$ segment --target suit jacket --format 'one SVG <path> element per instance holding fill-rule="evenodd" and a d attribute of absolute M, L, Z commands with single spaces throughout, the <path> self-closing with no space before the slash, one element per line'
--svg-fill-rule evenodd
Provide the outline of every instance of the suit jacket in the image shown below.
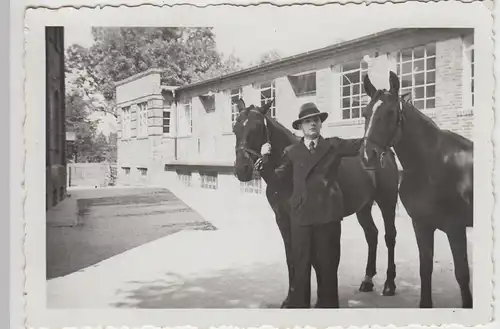
<path fill-rule="evenodd" d="M 284 150 L 281 163 L 274 171 L 274 179 L 285 185 L 291 180 L 293 181 L 293 192 L 290 199 L 291 217 L 292 223 L 300 225 L 314 225 L 323 224 L 334 221 L 341 221 L 343 217 L 343 197 L 337 181 L 338 170 L 343 156 L 357 156 L 364 139 L 342 139 L 337 137 L 327 138 L 320 137 L 314 153 L 312 155 L 303 142 L 303 138 L 300 143 L 291 145 Z"/>

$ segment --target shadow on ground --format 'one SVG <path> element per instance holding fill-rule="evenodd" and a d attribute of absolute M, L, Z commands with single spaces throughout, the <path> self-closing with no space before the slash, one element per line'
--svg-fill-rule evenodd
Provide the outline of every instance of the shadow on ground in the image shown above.
<path fill-rule="evenodd" d="M 132 195 L 123 194 L 115 196 L 111 188 L 107 193 L 99 190 L 100 197 L 91 198 L 93 190 L 85 191 L 84 198 L 78 199 L 79 220 L 76 227 L 57 227 L 47 226 L 47 279 L 63 276 L 87 267 L 126 251 L 165 236 L 184 230 L 216 230 L 214 226 L 205 220 L 168 190 L 145 190 L 141 192 L 134 191 Z"/>
<path fill-rule="evenodd" d="M 166 273 L 159 279 L 148 282 L 131 281 L 123 288 L 115 293 L 121 301 L 110 306 L 118 308 L 142 308 L 146 309 L 185 308 L 279 308 L 287 290 L 287 283 L 286 274 L 280 266 L 265 264 L 245 268 L 235 269 L 227 269 L 204 274 L 184 276 L 170 272 Z M 417 308 L 420 294 L 419 280 L 417 276 L 409 277 L 397 281 L 398 289 L 396 296 L 388 297 L 380 295 L 382 287 L 380 282 L 373 292 L 363 293 L 358 291 L 358 283 L 351 274 L 341 268 L 339 278 L 340 284 L 339 288 L 340 308 Z M 451 286 L 450 289 L 434 289 L 434 297 L 435 308 L 455 308 L 460 307 L 460 293 Z M 312 282 L 312 306 L 316 301 L 316 292 L 315 278 L 313 271 Z M 350 282 L 345 282 L 346 278 L 350 278 Z"/>

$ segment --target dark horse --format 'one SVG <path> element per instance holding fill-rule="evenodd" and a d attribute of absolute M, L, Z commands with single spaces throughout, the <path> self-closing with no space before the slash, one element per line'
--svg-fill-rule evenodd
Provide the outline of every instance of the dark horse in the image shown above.
<path fill-rule="evenodd" d="M 338 181 L 344 197 L 344 217 L 356 213 L 358 220 L 364 231 L 368 247 L 368 257 L 365 277 L 360 286 L 361 291 L 372 291 L 374 286 L 372 279 L 376 273 L 376 252 L 378 240 L 378 230 L 372 218 L 371 211 L 374 200 L 382 211 L 385 227 L 385 239 L 388 250 L 388 261 L 387 276 L 383 291 L 383 295 L 390 296 L 395 294 L 396 287 L 395 282 L 396 271 L 394 259 L 394 254 L 396 234 L 395 221 L 395 211 L 397 200 L 399 174 L 394 157 L 390 155 L 384 166 L 368 172 L 363 165 L 361 157 L 352 157 L 343 159 L 339 170 Z M 288 201 L 291 196 L 292 188 L 291 183 L 286 189 L 270 184 L 270 171 L 278 166 L 283 152 L 286 147 L 301 140 L 268 115 L 268 111 L 271 105 L 272 101 L 261 107 L 251 106 L 247 108 L 241 98 L 238 105 L 239 115 L 233 128 L 236 138 L 236 150 L 235 172 L 238 179 L 243 182 L 249 182 L 253 176 L 255 162 L 261 157 L 260 152 L 261 146 L 268 141 L 272 146 L 271 154 L 266 157 L 267 164 L 262 172 L 261 176 L 267 184 L 266 195 L 269 203 L 275 214 L 277 223 L 284 242 L 289 278 L 289 295 L 292 284 L 293 272 L 291 263 L 290 220 Z M 288 296 L 283 302 L 282 307 L 287 304 Z"/>
<path fill-rule="evenodd" d="M 393 147 L 403 167 L 403 174 L 399 192 L 401 200 L 412 220 L 419 250 L 421 287 L 420 308 L 432 308 L 432 297 L 431 286 L 433 266 L 434 234 L 436 228 L 446 233 L 449 241 L 453 257 L 456 277 L 461 291 L 463 308 L 472 308 L 473 301 L 469 284 L 470 278 L 467 255 L 466 227 L 472 227 L 473 221 L 473 142 L 453 132 L 440 129 L 433 121 L 418 110 L 404 97 L 399 97 L 399 80 L 395 72 L 390 72 L 390 90 L 377 90 L 370 81 L 368 74 L 364 78 L 364 87 L 371 100 L 364 110 L 368 125 L 365 133 L 366 141 L 362 149 L 366 165 L 382 160 L 388 148 Z"/>

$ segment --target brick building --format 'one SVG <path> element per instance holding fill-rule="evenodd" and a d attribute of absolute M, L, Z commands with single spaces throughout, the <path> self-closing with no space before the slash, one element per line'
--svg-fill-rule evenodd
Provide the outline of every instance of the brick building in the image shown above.
<path fill-rule="evenodd" d="M 314 101 L 322 111 L 327 111 L 330 115 L 322 130 L 323 136 L 357 137 L 363 135 L 364 123 L 360 112 L 368 97 L 363 93 L 362 76 L 368 71 L 375 85 L 388 84 L 388 69 L 397 72 L 400 78 L 402 94 L 411 91 L 415 105 L 442 127 L 450 129 L 470 138 L 472 133 L 474 98 L 474 29 L 409 28 L 388 30 L 243 70 L 217 78 L 179 87 L 160 85 L 161 70 L 152 69 L 116 83 L 117 105 L 121 108 L 118 133 L 118 182 L 124 184 L 160 184 L 166 186 L 175 182 L 181 182 L 192 187 L 247 193 L 262 193 L 265 183 L 258 178 L 249 183 L 240 183 L 233 175 L 235 137 L 231 129 L 237 113 L 234 101 L 242 96 L 247 105 L 260 104 L 276 97 L 271 113 L 290 130 L 292 121 L 297 117 L 299 106 L 306 101 Z"/>
<path fill-rule="evenodd" d="M 64 27 L 46 27 L 45 34 L 46 56 L 46 209 L 51 208 L 65 198 L 66 192 L 66 170 L 65 149 L 66 145 L 65 126 L 65 86 L 64 63 Z"/>

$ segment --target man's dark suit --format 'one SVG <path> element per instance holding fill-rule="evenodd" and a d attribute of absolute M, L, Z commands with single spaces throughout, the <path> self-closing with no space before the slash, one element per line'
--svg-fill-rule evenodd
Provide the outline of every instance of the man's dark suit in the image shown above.
<path fill-rule="evenodd" d="M 343 139 L 335 137 L 326 139 L 319 137 L 318 144 L 313 155 L 306 147 L 303 142 L 289 146 L 285 149 L 280 166 L 275 169 L 275 179 L 284 183 L 293 177 L 293 193 L 290 200 L 291 216 L 291 238 L 294 275 L 294 281 L 289 302 L 290 307 L 301 308 L 310 308 L 310 287 L 311 265 L 315 262 L 318 282 L 318 302 L 315 307 L 338 307 L 338 294 L 337 271 L 340 258 L 340 245 L 341 223 L 343 216 L 343 201 L 342 194 L 337 181 L 338 169 L 343 156 L 357 156 L 364 139 Z"/>

